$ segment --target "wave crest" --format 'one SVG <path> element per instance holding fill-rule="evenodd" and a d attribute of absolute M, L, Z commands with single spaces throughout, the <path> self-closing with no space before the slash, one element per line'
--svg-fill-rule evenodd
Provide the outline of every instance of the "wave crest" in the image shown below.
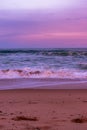
<path fill-rule="evenodd" d="M 0 70 L 0 79 L 7 78 L 11 78 L 9 79 L 16 78 L 51 78 L 66 79 L 77 79 L 75 78 L 80 79 L 87 79 L 87 72 L 74 69 L 61 69 L 55 70 L 47 69 L 49 70 L 45 69 L 40 69 L 28 68 L 24 68 L 22 69 L 10 69 Z"/>
<path fill-rule="evenodd" d="M 67 49 L 65 50 L 61 49 L 63 50 L 59 49 L 51 49 L 53 50 L 49 49 L 39 49 L 33 50 L 35 49 L 25 50 L 19 50 L 11 49 L 13 50 L 9 49 L 11 50 L 0 50 L 0 55 L 15 54 L 21 54 L 25 53 L 23 54 L 37 55 L 52 56 L 87 56 L 87 51 L 85 50 L 72 50 L 74 49 L 69 50 Z"/>

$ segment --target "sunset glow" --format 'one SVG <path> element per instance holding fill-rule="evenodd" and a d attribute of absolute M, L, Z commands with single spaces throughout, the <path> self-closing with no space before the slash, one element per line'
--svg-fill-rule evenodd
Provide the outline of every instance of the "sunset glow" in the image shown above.
<path fill-rule="evenodd" d="M 45 47 L 47 44 L 49 47 L 60 47 L 60 42 L 61 44 L 62 42 L 61 47 L 72 47 L 72 41 L 76 46 L 77 47 L 87 47 L 87 13 L 86 15 L 87 9 L 87 1 L 85 0 L 65 0 L 61 1 L 55 0 L 31 0 L 33 1 L 25 0 L 8 0 L 10 1 L 3 0 L 0 4 L 0 46 L 1 48 L 8 47 L 22 47 L 22 44 L 24 48 L 29 47 L 38 47 L 38 43 L 40 47 Z M 49 45 L 50 42 L 50 46 Z"/>
<path fill-rule="evenodd" d="M 32 10 L 39 9 L 45 9 L 43 8 L 47 9 L 58 8 L 56 9 L 61 8 L 63 8 L 75 5 L 76 3 L 76 1 L 74 0 L 65 0 L 61 1 L 55 0 L 43 0 L 45 1 L 41 0 L 31 0 L 33 1 L 25 0 L 9 0 L 7 3 L 7 0 L 3 0 L 0 4 L 0 9 L 13 9 L 11 10 L 18 9 L 34 9 Z"/>

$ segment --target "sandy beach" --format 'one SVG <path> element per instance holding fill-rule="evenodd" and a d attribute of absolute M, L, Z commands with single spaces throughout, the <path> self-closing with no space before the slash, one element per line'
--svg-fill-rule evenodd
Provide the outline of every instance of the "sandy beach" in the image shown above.
<path fill-rule="evenodd" d="M 79 90 L 60 90 L 40 89 L 22 89 L 24 90 L 18 89 L 20 90 L 1 90 L 0 93 L 0 130 L 87 130 L 87 90 Z"/>
<path fill-rule="evenodd" d="M 87 130 L 87 0 L 0 0 L 0 130 Z"/>

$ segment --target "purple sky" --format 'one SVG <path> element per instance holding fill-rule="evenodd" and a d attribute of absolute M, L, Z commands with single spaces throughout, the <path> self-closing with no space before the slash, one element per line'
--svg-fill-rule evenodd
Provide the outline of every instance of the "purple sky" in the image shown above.
<path fill-rule="evenodd" d="M 29 0 L 9 0 L 9 2 L 6 1 L 8 0 L 3 0 L 0 4 L 0 48 L 24 48 L 29 47 L 31 48 L 36 47 L 34 48 L 43 47 L 87 47 L 87 0 L 64 0 L 60 1 L 56 0 L 32 0 L 32 2 Z"/>

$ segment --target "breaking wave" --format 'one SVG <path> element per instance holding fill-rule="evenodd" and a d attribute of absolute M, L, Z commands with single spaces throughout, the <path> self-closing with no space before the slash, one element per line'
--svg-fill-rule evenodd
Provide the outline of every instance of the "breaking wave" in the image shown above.
<path fill-rule="evenodd" d="M 56 70 L 47 69 L 49 70 L 45 69 L 40 69 L 25 68 L 21 69 L 8 69 L 0 70 L 0 79 L 5 79 L 5 78 L 9 79 L 16 78 L 50 78 L 65 79 L 85 79 L 86 81 L 87 77 L 87 72 L 79 70 L 73 69 L 63 69 L 65 68 Z"/>

